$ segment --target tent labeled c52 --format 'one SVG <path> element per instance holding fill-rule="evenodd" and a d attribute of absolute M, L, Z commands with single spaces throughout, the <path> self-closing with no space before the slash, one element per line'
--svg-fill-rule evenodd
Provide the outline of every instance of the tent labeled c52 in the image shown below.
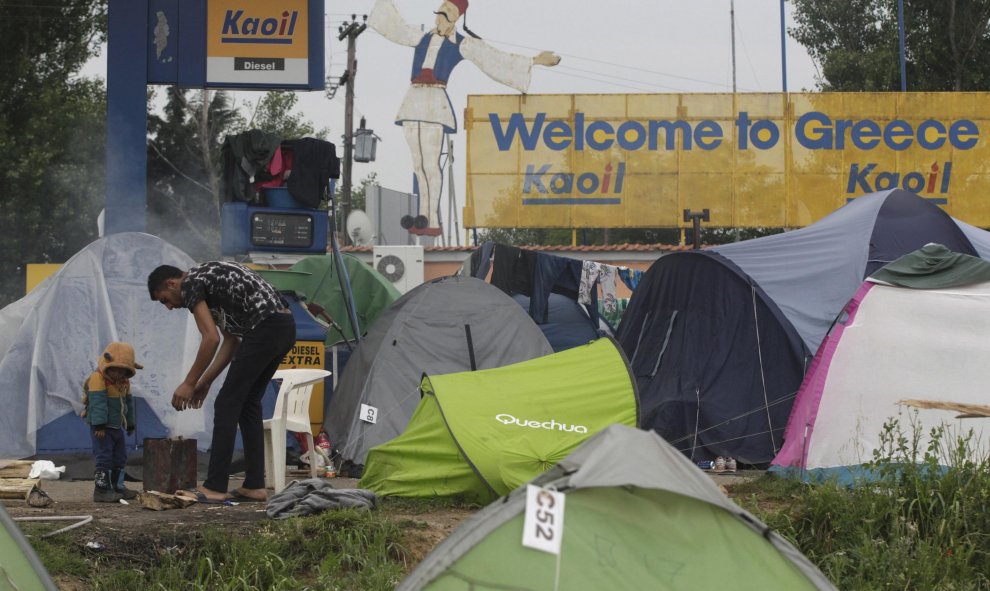
<path fill-rule="evenodd" d="M 612 338 L 603 338 L 586 345 L 497 369 L 422 377 L 421 390 L 422 398 L 403 435 L 370 450 L 360 486 L 384 496 L 423 497 L 460 495 L 487 503 L 554 466 L 588 437 L 614 423 L 638 426 L 638 393 L 623 352 Z"/>
<path fill-rule="evenodd" d="M 477 512 L 434 549 L 397 588 L 401 591 L 456 591 L 510 589 L 518 591 L 556 589 L 574 591 L 612 589 L 689 590 L 725 589 L 744 590 L 832 590 L 836 589 L 815 566 L 790 543 L 722 494 L 714 482 L 656 433 L 614 425 L 592 437 L 552 469 L 529 482 L 533 485 L 563 493 L 559 556 L 522 546 L 528 487 L 517 488 L 511 495 Z"/>

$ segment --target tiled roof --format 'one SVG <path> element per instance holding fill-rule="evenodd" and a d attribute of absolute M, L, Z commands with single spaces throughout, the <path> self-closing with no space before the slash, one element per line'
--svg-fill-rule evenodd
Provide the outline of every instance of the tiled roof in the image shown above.
<path fill-rule="evenodd" d="M 636 252 L 644 253 L 653 252 L 665 252 L 691 250 L 691 245 L 653 244 L 618 244 L 614 245 L 588 245 L 580 246 L 560 245 L 546 246 L 542 245 L 526 246 L 518 247 L 534 251 L 555 252 Z M 475 250 L 476 246 L 424 246 L 424 252 L 470 252 Z M 357 247 L 353 246 L 341 247 L 341 252 L 360 253 L 364 252 L 369 253 L 373 252 L 374 247 L 370 246 Z"/>

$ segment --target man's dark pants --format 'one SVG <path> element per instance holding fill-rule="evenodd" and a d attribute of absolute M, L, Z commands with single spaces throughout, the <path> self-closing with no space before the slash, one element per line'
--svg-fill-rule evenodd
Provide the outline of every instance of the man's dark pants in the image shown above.
<path fill-rule="evenodd" d="M 246 467 L 243 488 L 248 489 L 264 489 L 264 438 L 261 400 L 273 375 L 284 357 L 294 345 L 296 336 L 295 322 L 291 313 L 274 313 L 242 338 L 214 404 L 214 420 L 212 446 L 207 476 L 203 486 L 211 491 L 224 492 L 228 490 L 229 476 L 238 425 L 241 432 Z"/>

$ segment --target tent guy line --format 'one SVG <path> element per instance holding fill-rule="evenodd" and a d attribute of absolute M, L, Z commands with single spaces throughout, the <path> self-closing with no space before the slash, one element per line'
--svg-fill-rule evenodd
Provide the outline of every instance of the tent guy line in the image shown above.
<path fill-rule="evenodd" d="M 784 426 L 779 428 L 766 430 L 758 432 L 748 433 L 745 435 L 711 442 L 710 444 L 714 445 L 726 443 L 745 439 L 750 437 L 762 435 L 771 435 L 776 432 L 780 432 L 785 430 Z M 692 447 L 682 448 L 677 447 L 678 451 L 684 453 L 689 451 Z"/>
<path fill-rule="evenodd" d="M 671 444 L 676 446 L 677 444 L 727 424 L 735 420 L 737 420 L 779 404 L 786 402 L 796 397 L 798 391 L 794 391 L 766 405 L 757 407 L 735 416 L 724 420 L 720 423 L 712 425 L 706 428 L 684 436 L 675 440 L 670 441 Z M 761 433 L 752 433 L 741 437 L 731 438 L 723 441 L 732 441 L 746 438 L 753 435 L 766 434 L 767 432 Z M 775 429 L 772 431 L 778 431 L 781 429 Z M 716 444 L 722 442 L 712 442 Z"/>

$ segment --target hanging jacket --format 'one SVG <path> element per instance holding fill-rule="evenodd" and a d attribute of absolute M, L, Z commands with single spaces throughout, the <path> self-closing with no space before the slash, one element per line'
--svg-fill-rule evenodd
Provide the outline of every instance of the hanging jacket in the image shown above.
<path fill-rule="evenodd" d="M 292 197 L 301 204 L 309 208 L 318 208 L 327 191 L 330 179 L 340 177 L 340 163 L 333 143 L 313 138 L 303 138 L 285 142 L 292 149 L 294 160 L 291 173 L 287 178 L 286 185 Z"/>
<path fill-rule="evenodd" d="M 281 143 L 281 139 L 273 134 L 254 129 L 238 134 L 226 136 L 221 151 L 223 166 L 223 192 L 224 200 L 254 203 L 259 201 L 252 185 L 257 174 L 265 170 Z"/>

